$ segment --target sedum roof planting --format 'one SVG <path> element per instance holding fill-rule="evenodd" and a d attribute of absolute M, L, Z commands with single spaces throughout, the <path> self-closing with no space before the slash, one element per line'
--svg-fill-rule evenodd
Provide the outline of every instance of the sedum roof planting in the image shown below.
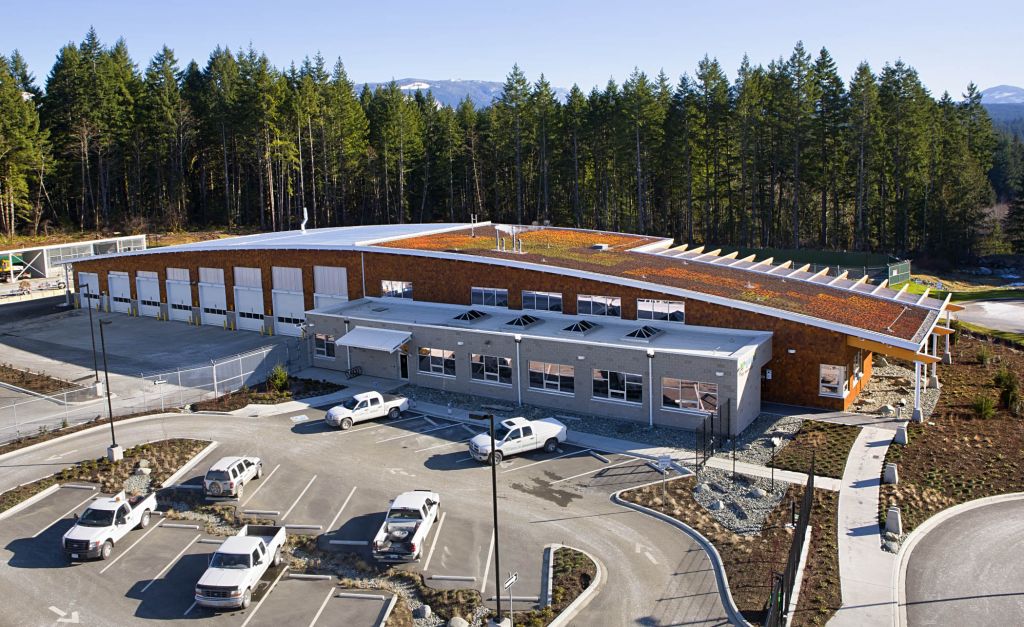
<path fill-rule="evenodd" d="M 512 227 L 489 225 L 475 227 L 475 238 L 467 229 L 395 239 L 377 244 L 382 247 L 412 250 L 443 252 L 536 264 L 634 280 L 658 286 L 675 288 L 814 318 L 909 342 L 922 342 L 935 318 L 935 308 L 917 306 L 914 300 L 894 300 L 891 290 L 889 297 L 873 296 L 847 280 L 843 287 L 827 285 L 828 280 L 787 278 L 786 273 L 772 274 L 753 270 L 662 254 L 668 243 L 664 238 L 628 234 L 545 227 L 515 227 L 515 246 Z M 634 249 L 660 243 L 660 251 L 642 251 Z M 755 264 L 745 263 L 751 269 Z"/>

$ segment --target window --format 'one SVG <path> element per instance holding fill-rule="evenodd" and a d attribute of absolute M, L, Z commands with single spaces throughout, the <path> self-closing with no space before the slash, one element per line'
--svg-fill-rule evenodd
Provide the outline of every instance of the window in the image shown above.
<path fill-rule="evenodd" d="M 487 355 L 472 354 L 470 359 L 471 363 L 471 377 L 475 380 L 510 385 L 512 381 L 511 359 L 507 358 Z"/>
<path fill-rule="evenodd" d="M 143 299 L 144 300 L 140 300 L 140 304 L 144 306 L 155 307 L 159 308 L 161 305 L 160 301 L 147 300 Z"/>
<path fill-rule="evenodd" d="M 643 379 L 641 375 L 605 370 L 593 369 L 593 398 L 598 399 L 618 400 L 633 403 L 642 403 L 643 393 Z"/>
<path fill-rule="evenodd" d="M 858 381 L 863 377 L 863 369 L 864 357 L 862 349 L 858 349 L 855 353 L 851 371 L 854 379 Z"/>
<path fill-rule="evenodd" d="M 324 334 L 316 334 L 314 343 L 315 347 L 315 355 L 318 357 L 333 359 L 336 357 L 336 352 L 335 338 L 332 336 Z"/>
<path fill-rule="evenodd" d="M 471 304 L 476 305 L 504 307 L 508 307 L 508 289 L 471 287 Z"/>
<path fill-rule="evenodd" d="M 203 313 L 214 315 L 219 315 L 226 316 L 227 312 L 225 309 L 205 307 L 203 309 Z"/>
<path fill-rule="evenodd" d="M 820 364 L 819 393 L 822 396 L 827 396 L 844 397 L 849 391 L 849 382 L 846 376 L 847 368 L 842 366 Z"/>
<path fill-rule="evenodd" d="M 666 408 L 710 412 L 718 411 L 718 385 L 713 383 L 706 383 L 690 380 L 662 377 L 663 399 L 662 406 Z"/>
<path fill-rule="evenodd" d="M 621 298 L 617 297 L 586 295 L 578 295 L 577 300 L 577 305 L 578 315 L 610 316 L 619 317 L 621 313 Z"/>
<path fill-rule="evenodd" d="M 189 305 L 172 303 L 170 308 L 177 310 L 190 312 L 193 308 Z"/>
<path fill-rule="evenodd" d="M 410 282 L 387 280 L 382 280 L 381 285 L 381 296 L 384 297 L 413 299 L 413 284 Z"/>
<path fill-rule="evenodd" d="M 241 311 L 236 314 L 242 318 L 257 320 L 263 320 L 265 315 L 261 314 Z"/>
<path fill-rule="evenodd" d="M 637 299 L 637 319 L 662 320 L 676 322 L 685 322 L 685 303 L 681 301 L 675 301 L 644 299 Z"/>
<path fill-rule="evenodd" d="M 529 387 L 533 389 L 570 394 L 574 394 L 574 368 L 570 366 L 534 361 L 529 361 Z"/>
<path fill-rule="evenodd" d="M 555 293 L 528 291 L 522 291 L 522 309 L 527 310 L 537 310 L 562 312 L 562 298 L 561 293 Z"/>
<path fill-rule="evenodd" d="M 424 373 L 436 375 L 455 377 L 455 355 L 453 351 L 423 347 L 419 348 L 419 371 Z"/>

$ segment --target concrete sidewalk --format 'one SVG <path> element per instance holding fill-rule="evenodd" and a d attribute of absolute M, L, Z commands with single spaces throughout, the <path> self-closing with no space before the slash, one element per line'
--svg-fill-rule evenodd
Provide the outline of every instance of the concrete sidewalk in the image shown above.
<path fill-rule="evenodd" d="M 859 627 L 865 625 L 894 625 L 897 620 L 897 591 L 893 586 L 893 571 L 897 563 L 896 556 L 883 550 L 877 510 L 880 496 L 880 479 L 886 451 L 893 438 L 893 432 L 883 428 L 863 427 L 854 444 L 844 471 L 838 506 L 838 537 L 840 574 L 843 605 L 828 624 L 834 627 Z"/>

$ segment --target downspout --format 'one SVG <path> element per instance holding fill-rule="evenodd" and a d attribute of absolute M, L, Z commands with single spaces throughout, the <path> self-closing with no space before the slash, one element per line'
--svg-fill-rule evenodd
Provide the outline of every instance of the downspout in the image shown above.
<path fill-rule="evenodd" d="M 302 212 L 303 210 L 303 219 L 300 225 L 300 228 L 303 235 L 307 232 L 305 227 L 308 220 L 308 216 L 306 207 L 303 207 Z"/>
<path fill-rule="evenodd" d="M 653 358 L 655 353 L 654 349 L 647 349 L 648 363 L 648 381 L 649 393 L 648 397 L 649 411 L 649 425 L 652 429 L 654 426 L 654 391 L 653 368 Z"/>
<path fill-rule="evenodd" d="M 521 369 L 520 354 L 520 345 L 523 337 L 517 333 L 514 337 L 516 352 L 516 379 L 517 401 L 517 405 L 521 406 L 522 404 Z"/>

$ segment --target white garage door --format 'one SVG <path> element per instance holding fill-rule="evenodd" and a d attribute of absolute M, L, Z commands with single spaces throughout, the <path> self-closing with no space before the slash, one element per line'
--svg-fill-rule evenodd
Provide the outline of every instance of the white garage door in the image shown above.
<path fill-rule="evenodd" d="M 273 283 L 272 298 L 274 317 L 274 329 L 276 334 L 295 336 L 301 335 L 301 329 L 298 325 L 305 323 L 305 312 L 301 268 L 272 267 Z"/>
<path fill-rule="evenodd" d="M 140 271 L 136 273 L 136 285 L 139 303 L 138 310 L 140 315 L 155 317 L 159 315 L 161 302 L 160 298 L 159 281 L 156 272 Z"/>
<path fill-rule="evenodd" d="M 166 290 L 168 301 L 168 315 L 171 320 L 190 321 L 192 316 L 192 293 L 188 269 L 176 268 L 167 268 Z"/>
<path fill-rule="evenodd" d="M 108 273 L 108 286 L 110 291 L 111 303 L 111 309 L 116 312 L 129 313 L 131 308 L 130 281 L 127 272 L 120 272 L 112 271 Z"/>
<path fill-rule="evenodd" d="M 78 278 L 78 282 L 80 298 L 80 304 L 82 307 L 89 306 L 96 310 L 99 306 L 100 302 L 100 296 L 98 278 L 97 273 L 79 272 Z"/>
<path fill-rule="evenodd" d="M 208 268 L 200 267 L 199 272 L 199 298 L 201 310 L 201 320 L 204 325 L 224 326 L 226 320 L 227 307 L 226 302 L 226 293 L 224 283 L 224 271 L 220 268 Z"/>
<path fill-rule="evenodd" d="M 250 267 L 234 267 L 234 291 L 237 328 L 257 331 L 264 328 L 264 308 L 261 269 Z"/>
<path fill-rule="evenodd" d="M 347 273 L 345 267 L 321 266 L 314 266 L 314 308 L 319 309 L 341 304 L 348 302 L 347 289 Z"/>

